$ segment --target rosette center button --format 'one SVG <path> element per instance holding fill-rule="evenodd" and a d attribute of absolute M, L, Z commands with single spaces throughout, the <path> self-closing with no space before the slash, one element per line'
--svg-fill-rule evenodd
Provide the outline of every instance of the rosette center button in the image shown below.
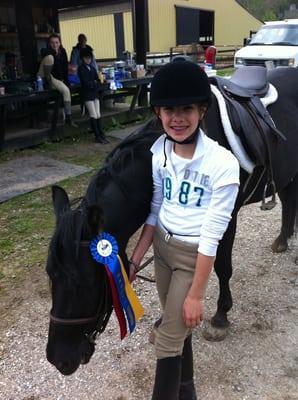
<path fill-rule="evenodd" d="M 103 257 L 109 257 L 112 253 L 113 248 L 111 243 L 107 240 L 105 239 L 103 239 L 99 241 L 97 245 L 97 250 L 99 254 Z"/>

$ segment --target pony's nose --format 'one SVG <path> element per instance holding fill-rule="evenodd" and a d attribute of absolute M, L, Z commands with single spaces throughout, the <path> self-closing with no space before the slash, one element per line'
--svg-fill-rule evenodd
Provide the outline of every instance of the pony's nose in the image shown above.
<path fill-rule="evenodd" d="M 60 361 L 55 365 L 58 370 L 64 375 L 69 375 L 76 371 L 76 370 L 78 367 L 78 365 L 76 365 L 70 361 Z"/>

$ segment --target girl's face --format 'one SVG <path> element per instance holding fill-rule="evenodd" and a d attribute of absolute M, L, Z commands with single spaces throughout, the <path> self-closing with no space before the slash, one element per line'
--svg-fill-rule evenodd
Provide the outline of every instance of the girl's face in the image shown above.
<path fill-rule="evenodd" d="M 49 46 L 57 53 L 58 53 L 61 43 L 59 39 L 54 37 L 52 37 L 49 42 Z"/>
<path fill-rule="evenodd" d="M 84 63 L 89 65 L 91 62 L 91 57 L 88 56 L 87 58 L 86 56 L 84 57 L 83 58 Z"/>
<path fill-rule="evenodd" d="M 206 106 L 201 106 L 197 104 L 191 104 L 186 106 L 164 107 L 156 107 L 155 111 L 162 123 L 163 127 L 167 134 L 175 140 L 180 142 L 184 140 L 194 133 L 204 115 L 206 110 Z"/>

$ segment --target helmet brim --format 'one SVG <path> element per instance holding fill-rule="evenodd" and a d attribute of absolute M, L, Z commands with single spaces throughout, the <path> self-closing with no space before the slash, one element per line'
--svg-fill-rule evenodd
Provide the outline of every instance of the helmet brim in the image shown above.
<path fill-rule="evenodd" d="M 184 98 L 178 98 L 172 99 L 174 98 L 166 99 L 159 99 L 155 101 L 150 102 L 151 106 L 158 107 L 167 107 L 184 106 L 192 104 L 202 104 L 204 103 L 209 105 L 211 99 L 207 99 L 204 97 L 186 97 Z"/>

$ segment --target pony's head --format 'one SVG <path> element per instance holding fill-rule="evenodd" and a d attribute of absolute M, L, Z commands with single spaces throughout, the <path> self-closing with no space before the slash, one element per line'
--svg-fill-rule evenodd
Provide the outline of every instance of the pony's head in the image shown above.
<path fill-rule="evenodd" d="M 46 270 L 51 282 L 52 302 L 47 349 L 47 358 L 63 375 L 68 375 L 74 372 L 81 364 L 89 361 L 94 351 L 94 337 L 96 333 L 104 330 L 112 311 L 111 296 L 103 266 L 94 261 L 89 250 L 89 242 L 103 230 L 103 212 L 99 205 L 88 205 L 84 199 L 77 208 L 72 209 L 67 193 L 61 187 L 53 186 L 52 191 L 53 204 L 56 217 L 56 228 L 50 244 Z"/>

